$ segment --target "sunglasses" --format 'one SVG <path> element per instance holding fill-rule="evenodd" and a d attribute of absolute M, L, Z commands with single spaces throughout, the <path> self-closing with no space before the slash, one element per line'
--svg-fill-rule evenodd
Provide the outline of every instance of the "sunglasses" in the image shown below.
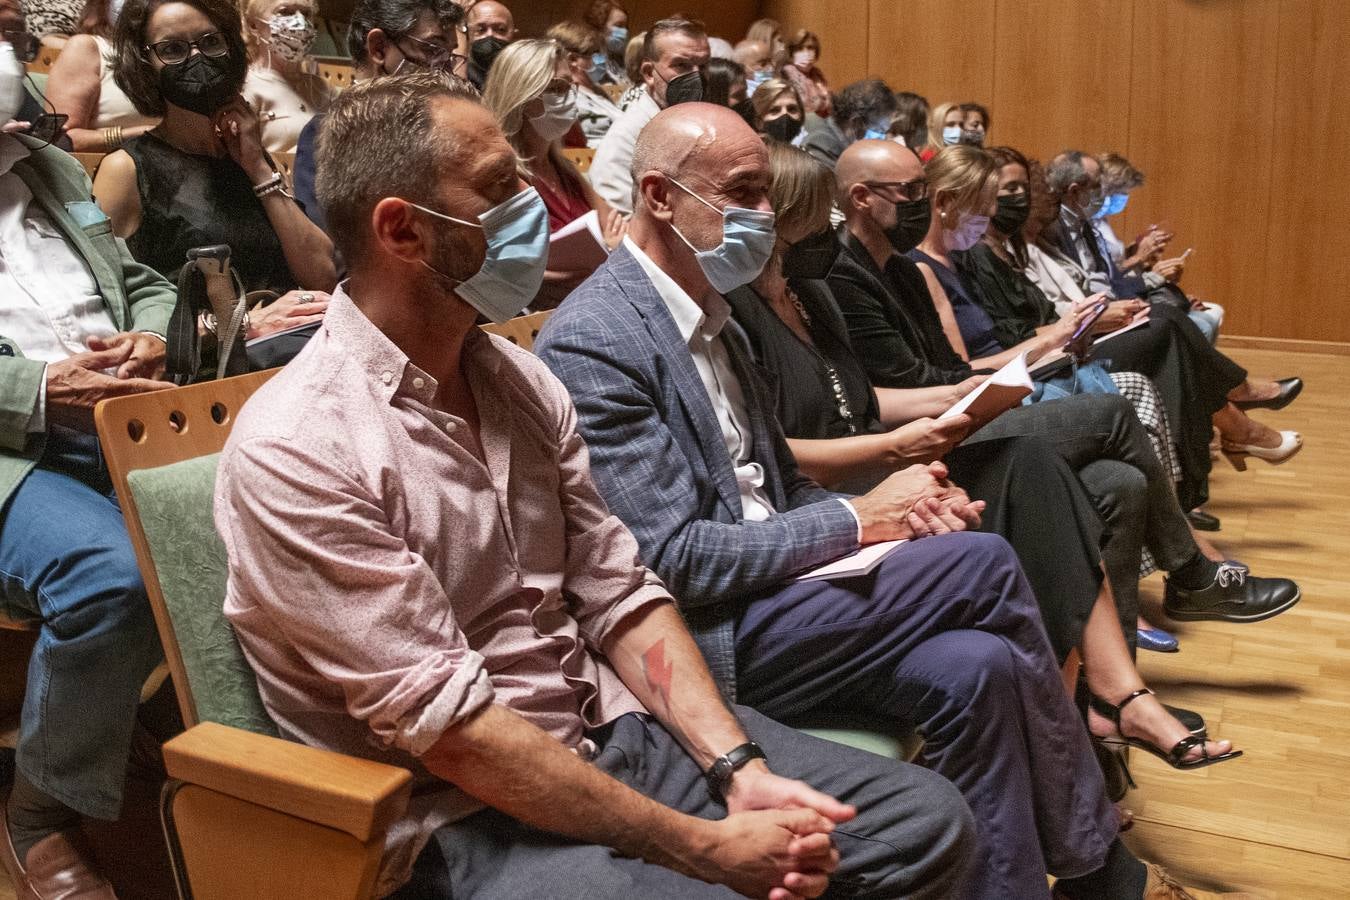
<path fill-rule="evenodd" d="M 222 32 L 211 32 L 200 36 L 197 40 L 175 39 L 168 39 L 146 46 L 145 50 L 152 51 L 162 64 L 173 65 L 184 62 L 190 56 L 193 49 L 197 49 L 202 55 L 213 58 L 223 57 L 229 53 L 230 47 L 227 37 Z"/>

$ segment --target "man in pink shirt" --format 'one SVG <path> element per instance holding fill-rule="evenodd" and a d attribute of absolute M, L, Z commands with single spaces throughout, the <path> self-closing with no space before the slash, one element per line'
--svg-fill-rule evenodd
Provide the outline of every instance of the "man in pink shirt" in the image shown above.
<path fill-rule="evenodd" d="M 567 392 L 535 357 L 475 328 L 478 313 L 503 321 L 524 307 L 540 285 L 548 231 L 542 203 L 517 175 L 517 158 L 489 113 L 433 72 L 351 87 L 330 108 L 319 142 L 318 195 L 350 272 L 313 340 L 242 411 L 221 460 L 215 515 L 231 559 L 226 611 L 257 674 L 262 699 L 283 733 L 307 743 L 407 766 L 420 781 L 408 814 L 392 829 L 379 887 L 400 896 L 719 897 L 735 892 L 781 899 L 819 896 L 831 884 L 856 896 L 960 897 L 972 833 L 971 815 L 953 786 L 924 770 L 806 736 L 724 701 L 663 584 L 639 562 L 636 542 L 597 495 Z"/>

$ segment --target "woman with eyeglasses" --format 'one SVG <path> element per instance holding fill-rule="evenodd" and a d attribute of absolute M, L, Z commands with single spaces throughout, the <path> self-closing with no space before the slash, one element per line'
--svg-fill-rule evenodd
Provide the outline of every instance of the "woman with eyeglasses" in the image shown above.
<path fill-rule="evenodd" d="M 140 113 L 113 79 L 111 38 L 116 20 L 116 12 L 109 0 L 88 0 L 82 12 L 77 33 L 67 41 L 52 67 L 48 80 L 47 98 L 56 112 L 67 116 L 65 126 L 76 151 L 107 153 L 117 150 L 124 141 L 144 133 L 156 124 L 157 119 Z"/>
<path fill-rule="evenodd" d="M 568 20 L 554 25 L 546 32 L 546 37 L 557 42 L 566 50 L 569 75 L 576 90 L 578 119 L 588 147 L 595 148 L 616 119 L 622 114 L 622 110 L 598 84 L 607 71 L 608 58 L 602 47 L 600 33 L 581 22 Z"/>
<path fill-rule="evenodd" d="M 318 73 L 310 52 L 317 34 L 314 21 L 318 5 L 312 0 L 248 0 L 244 8 L 244 39 L 252 59 L 243 89 L 243 96 L 257 111 L 260 120 L 263 146 L 270 152 L 295 152 L 300 133 L 313 116 L 324 109 L 334 93 Z"/>
<path fill-rule="evenodd" d="M 163 116 L 160 124 L 106 157 L 97 174 L 93 190 L 135 258 L 175 280 L 190 248 L 226 243 L 231 249 L 231 261 L 246 291 L 270 291 L 283 297 L 252 318 L 274 325 L 282 318 L 287 327 L 317 320 L 327 300 L 316 293 L 330 291 L 337 282 L 331 241 L 304 214 L 262 144 L 260 120 L 255 110 L 240 94 L 248 64 L 239 14 L 229 0 L 127 0 L 115 31 L 115 79 L 143 114 Z"/>
<path fill-rule="evenodd" d="M 600 197 L 562 152 L 561 140 L 577 119 L 576 89 L 572 82 L 565 47 L 554 40 L 525 39 L 509 44 L 495 60 L 486 80 L 483 103 L 496 116 L 506 136 L 516 150 L 524 168 L 522 176 L 538 191 L 548 210 L 551 233 L 558 230 L 593 211 L 597 212 L 599 237 L 606 252 L 616 246 L 626 232 L 627 220 Z M 532 308 L 553 308 L 594 270 L 595 266 L 551 259 L 543 287 Z"/>

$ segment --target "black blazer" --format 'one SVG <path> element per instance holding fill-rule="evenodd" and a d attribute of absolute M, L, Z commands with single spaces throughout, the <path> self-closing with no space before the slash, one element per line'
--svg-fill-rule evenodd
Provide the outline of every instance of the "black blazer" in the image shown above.
<path fill-rule="evenodd" d="M 826 279 L 845 321 L 855 353 L 867 371 L 875 387 L 910 388 L 958 383 L 974 373 L 970 366 L 953 350 L 942 328 L 922 274 L 911 260 L 898 253 L 890 258 L 883 273 L 866 250 L 844 227 L 840 231 L 843 248 Z"/>

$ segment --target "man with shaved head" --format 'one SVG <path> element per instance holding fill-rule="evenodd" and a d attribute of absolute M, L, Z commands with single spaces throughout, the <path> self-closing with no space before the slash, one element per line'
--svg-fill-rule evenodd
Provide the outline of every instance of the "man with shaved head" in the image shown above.
<path fill-rule="evenodd" d="M 774 404 L 722 295 L 755 279 L 774 247 L 767 153 L 761 141 L 732 111 L 699 103 L 662 111 L 641 133 L 633 159 L 634 215 L 624 244 L 559 307 L 540 335 L 535 350 L 570 391 L 601 495 L 636 537 L 644 560 L 669 586 L 726 695 L 789 724 L 809 724 L 827 714 L 861 716 L 916 728 L 927 738 L 922 761 L 957 785 L 975 816 L 978 840 L 969 857 L 969 882 L 944 896 L 995 898 L 1046 896 L 1045 872 L 1073 877 L 1131 860 L 1116 838 L 1117 824 L 1079 718 L 1067 699 L 1030 589 L 1010 547 L 997 536 L 970 531 L 984 506 L 948 483 L 942 464 L 905 468 L 862 497 L 830 494 L 799 473 L 773 412 Z M 841 579 L 795 580 L 802 573 L 868 546 L 908 538 L 867 574 Z M 926 801 L 916 797 L 894 839 L 902 858 L 922 844 L 906 827 L 927 820 Z M 900 766 L 892 777 L 907 785 L 915 769 Z M 850 848 L 841 842 L 841 872 L 850 870 Z M 915 881 L 900 894 L 924 893 L 932 887 Z"/>
<path fill-rule="evenodd" d="M 469 7 L 465 16 L 465 31 L 468 43 L 469 57 L 467 72 L 469 81 L 481 91 L 484 87 L 488 73 L 495 59 L 508 44 L 515 41 L 517 33 L 512 13 L 505 5 L 495 0 L 478 0 Z"/>

